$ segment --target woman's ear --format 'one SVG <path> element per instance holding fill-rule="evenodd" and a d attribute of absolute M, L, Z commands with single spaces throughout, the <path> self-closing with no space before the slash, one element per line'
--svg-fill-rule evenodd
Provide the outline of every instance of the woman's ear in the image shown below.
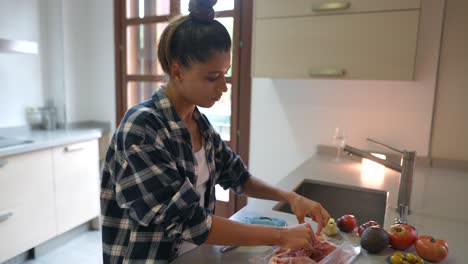
<path fill-rule="evenodd" d="M 171 75 L 170 73 L 171 78 L 177 81 L 180 81 L 182 77 L 182 68 L 180 64 L 178 63 L 173 63 L 171 66 Z"/>

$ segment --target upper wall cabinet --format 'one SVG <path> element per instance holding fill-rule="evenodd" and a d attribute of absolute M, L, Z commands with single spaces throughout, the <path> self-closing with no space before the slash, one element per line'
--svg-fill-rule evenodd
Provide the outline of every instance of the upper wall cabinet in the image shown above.
<path fill-rule="evenodd" d="M 363 0 L 341 1 L 297 0 L 257 0 L 255 8 L 254 45 L 253 56 L 253 77 L 288 78 L 325 78 L 348 79 L 398 80 L 413 80 L 417 41 L 420 1 L 412 0 Z"/>
<path fill-rule="evenodd" d="M 347 1 L 341 0 L 336 1 L 328 0 L 255 0 L 255 18 L 292 17 L 297 16 L 322 15 L 370 12 L 386 11 L 399 10 L 418 9 L 420 8 L 420 0 L 351 0 Z"/>

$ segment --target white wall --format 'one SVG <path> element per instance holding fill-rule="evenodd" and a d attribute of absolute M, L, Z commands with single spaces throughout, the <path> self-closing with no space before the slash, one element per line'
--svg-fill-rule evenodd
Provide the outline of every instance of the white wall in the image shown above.
<path fill-rule="evenodd" d="M 73 122 L 90 120 L 105 121 L 111 122 L 111 127 L 115 127 L 115 82 L 114 49 L 113 4 L 113 0 L 82 0 L 78 1 L 72 0 L 63 0 L 64 56 L 67 116 L 68 122 Z"/>
<path fill-rule="evenodd" d="M 0 127 L 22 126 L 27 124 L 25 114 L 26 107 L 35 107 L 42 106 L 44 102 L 44 93 L 42 83 L 40 56 L 35 54 L 26 54 L 0 53 Z M 40 30 L 39 25 L 38 0 L 0 0 L 0 38 L 4 38 L 18 40 L 39 41 Z M 43 48 L 39 46 L 39 54 Z"/>
<path fill-rule="evenodd" d="M 4 38 L 37 41 L 39 45 L 39 54 L 35 55 L 26 54 L 0 53 L 0 127 L 22 126 L 27 124 L 25 116 L 25 108 L 29 106 L 37 107 L 44 106 L 47 100 L 52 99 L 58 108 L 60 121 L 72 122 L 93 120 L 111 122 L 111 127 L 115 127 L 115 88 L 113 0 L 82 0 L 78 1 L 70 0 L 0 0 L 0 38 Z"/>
<path fill-rule="evenodd" d="M 465 0 L 448 0 L 447 3 L 443 37 L 437 94 L 434 117 L 434 123 L 432 147 L 432 156 L 438 158 L 460 160 L 468 160 L 468 74 L 468 32 L 466 27 L 468 24 L 468 16 L 465 15 L 468 8 L 468 2 Z"/>
<path fill-rule="evenodd" d="M 44 93 L 46 103 L 52 103 L 57 109 L 58 121 L 62 127 L 66 121 L 65 112 L 65 98 L 64 75 L 64 63 L 63 40 L 62 17 L 62 0 L 41 0 L 39 8 L 40 22 L 41 31 L 40 38 L 40 44 L 43 48 L 40 54 L 41 59 Z"/>
<path fill-rule="evenodd" d="M 318 143 L 331 145 L 333 133 L 336 125 L 345 130 L 347 143 L 354 146 L 369 149 L 374 147 L 365 142 L 366 136 L 380 140 L 396 147 L 416 150 L 419 155 L 428 155 L 434 97 L 443 14 L 444 1 L 436 0 L 423 0 L 422 6 L 416 66 L 416 81 L 359 81 L 271 79 L 254 78 L 252 85 L 250 156 L 249 164 L 251 173 L 272 183 L 276 183 L 313 154 Z"/>

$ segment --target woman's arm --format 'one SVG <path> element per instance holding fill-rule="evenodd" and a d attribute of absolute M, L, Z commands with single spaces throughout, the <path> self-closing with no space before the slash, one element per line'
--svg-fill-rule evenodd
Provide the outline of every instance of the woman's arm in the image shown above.
<path fill-rule="evenodd" d="M 251 175 L 244 185 L 243 189 L 243 193 L 250 197 L 278 201 L 284 201 L 288 202 L 293 199 L 296 194 L 291 191 L 287 191 L 277 188 L 276 188 Z"/>
<path fill-rule="evenodd" d="M 318 203 L 295 193 L 291 191 L 286 191 L 272 186 L 253 176 L 250 176 L 245 183 L 243 187 L 244 194 L 250 197 L 264 199 L 279 201 L 285 201 L 289 203 L 293 212 L 296 216 L 299 223 L 305 223 L 305 216 L 310 216 L 318 225 L 317 234 L 319 234 L 328 221 L 330 217 L 327 211 Z"/>
<path fill-rule="evenodd" d="M 303 248 L 310 249 L 313 241 L 315 237 L 309 224 L 303 224 L 295 226 L 282 228 L 278 227 L 248 224 L 241 223 L 217 216 L 212 216 L 212 223 L 211 228 L 206 244 L 221 245 L 244 246 L 273 245 L 278 245 L 285 248 Z"/>

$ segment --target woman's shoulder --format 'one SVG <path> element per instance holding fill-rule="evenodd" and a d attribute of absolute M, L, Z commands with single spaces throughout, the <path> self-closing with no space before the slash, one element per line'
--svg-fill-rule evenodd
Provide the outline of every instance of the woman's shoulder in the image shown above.
<path fill-rule="evenodd" d="M 125 114 L 122 120 L 122 123 L 137 123 L 135 124 L 142 123 L 146 123 L 149 119 L 162 120 L 164 116 L 162 114 L 160 109 L 156 108 L 156 107 L 152 101 L 153 100 L 148 100 L 141 103 L 135 105 L 129 108 Z"/>
<path fill-rule="evenodd" d="M 117 140 L 121 140 L 124 145 L 142 143 L 145 141 L 155 141 L 157 137 L 163 136 L 168 133 L 160 133 L 167 129 L 168 121 L 161 110 L 155 107 L 151 100 L 148 101 L 132 106 L 125 114 L 116 132 L 117 134 Z"/>

